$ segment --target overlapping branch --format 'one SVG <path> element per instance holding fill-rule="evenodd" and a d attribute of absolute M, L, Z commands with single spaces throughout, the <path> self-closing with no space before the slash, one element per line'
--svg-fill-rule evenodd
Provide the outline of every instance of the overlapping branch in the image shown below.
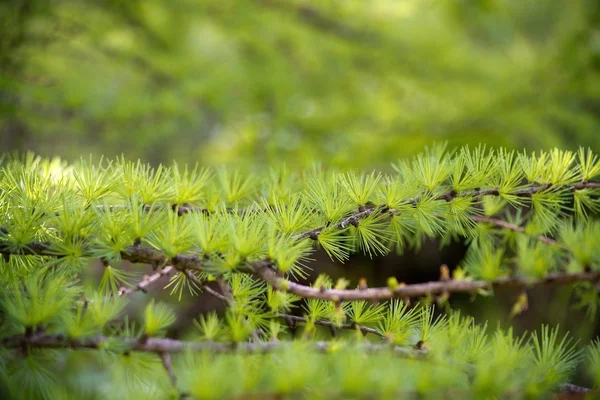
<path fill-rule="evenodd" d="M 24 349 L 28 348 L 45 349 L 67 349 L 79 351 L 108 349 L 110 342 L 124 352 L 134 352 L 153 353 L 160 357 L 162 364 L 174 387 L 177 387 L 177 378 L 171 362 L 171 355 L 187 351 L 219 354 L 223 353 L 260 354 L 270 353 L 283 350 L 297 344 L 293 342 L 284 341 L 252 342 L 220 342 L 204 341 L 200 342 L 186 341 L 164 338 L 147 338 L 143 340 L 131 337 L 109 337 L 100 335 L 91 337 L 72 339 L 60 334 L 49 334 L 42 332 L 26 335 L 14 335 L 3 339 L 0 343 L 0 347 L 11 349 Z M 444 361 L 429 357 L 429 351 L 424 348 L 401 346 L 386 343 L 376 344 L 365 341 L 357 344 L 345 344 L 351 349 L 356 349 L 366 352 L 375 352 L 388 351 L 401 358 L 422 360 L 452 368 L 458 368 L 464 370 L 468 375 L 475 373 L 473 365 L 469 364 Z M 327 353 L 333 349 L 338 350 L 342 344 L 338 342 L 324 341 L 305 342 L 308 349 L 319 352 Z M 590 389 L 568 383 L 559 384 L 558 394 L 588 394 L 592 392 Z"/>
<path fill-rule="evenodd" d="M 400 285 L 396 288 L 383 287 L 351 290 L 325 289 L 312 287 L 296 283 L 282 278 L 278 276 L 273 264 L 269 259 L 247 264 L 262 279 L 277 289 L 292 293 L 304 298 L 316 298 L 334 301 L 379 300 L 395 298 L 404 298 L 419 297 L 444 293 L 476 293 L 483 290 L 491 290 L 503 287 L 511 287 L 524 288 L 535 286 L 553 284 L 570 284 L 583 281 L 594 282 L 600 280 L 600 272 L 588 271 L 572 273 L 555 273 L 539 279 L 529 279 L 522 277 L 504 277 L 492 281 L 478 280 L 450 280 L 404 285 Z M 156 266 L 170 263 L 170 266 L 148 277 L 137 286 L 129 289 L 122 289 L 124 295 L 136 290 L 143 290 L 150 283 L 171 272 L 171 268 L 184 272 L 188 278 L 198 285 L 206 289 L 209 293 L 227 302 L 227 297 L 206 286 L 205 282 L 194 276 L 190 270 L 205 270 L 205 260 L 196 254 L 188 255 L 178 255 L 170 259 L 161 250 L 138 246 L 131 246 L 121 253 L 122 259 L 135 263 L 151 264 Z M 34 242 L 19 251 L 11 251 L 0 245 L 0 253 L 12 255 L 26 255 L 57 256 L 48 242 Z M 505 228 L 523 232 L 522 228 L 499 220 L 486 218 L 480 221 L 495 223 Z M 544 237 L 539 239 L 549 244 L 558 244 L 552 239 Z M 364 211 L 359 215 L 364 215 Z"/>
<path fill-rule="evenodd" d="M 220 353 L 238 352 L 243 353 L 261 353 L 283 349 L 292 345 L 289 341 L 239 342 L 186 341 L 164 338 L 149 338 L 145 340 L 129 337 L 109 337 L 100 335 L 91 337 L 72 339 L 60 334 L 35 333 L 30 335 L 15 335 L 2 339 L 1 347 L 19 349 L 25 347 L 51 349 L 66 349 L 83 350 L 88 349 L 99 350 L 106 349 L 109 344 L 118 344 L 117 348 L 130 352 L 138 352 L 155 353 L 159 355 L 166 353 L 180 353 L 186 351 Z M 391 351 L 401 356 L 412 358 L 425 358 L 428 350 L 393 345 L 385 343 L 379 344 L 365 342 L 357 345 L 364 351 Z M 335 346 L 341 345 L 327 341 L 306 342 L 313 350 L 326 352 Z"/>
<path fill-rule="evenodd" d="M 278 290 L 283 290 L 305 298 L 316 298 L 334 301 L 357 300 L 380 300 L 398 297 L 403 298 L 418 297 L 443 293 L 475 293 L 482 290 L 490 290 L 504 286 L 525 288 L 531 286 L 550 284 L 568 284 L 584 281 L 597 281 L 599 277 L 597 272 L 563 273 L 552 274 L 540 279 L 528 279 L 521 277 L 505 277 L 493 281 L 473 280 L 448 280 L 406 285 L 399 285 L 396 289 L 387 287 L 351 290 L 342 290 L 314 288 L 283 279 L 278 276 L 270 259 L 249 263 L 250 270 Z M 197 254 L 177 255 L 170 258 L 162 251 L 137 244 L 128 247 L 121 252 L 121 258 L 130 262 L 149 264 L 155 267 L 170 265 L 149 276 L 133 288 L 122 288 L 118 295 L 126 295 L 138 290 L 144 291 L 148 285 L 175 270 L 185 273 L 187 278 L 221 300 L 227 301 L 229 296 L 217 292 L 206 286 L 206 282 L 197 278 L 191 271 L 205 269 L 205 260 Z M 53 248 L 51 242 L 32 242 L 18 250 L 10 249 L 6 244 L 0 243 L 0 253 L 7 257 L 11 255 L 31 255 L 61 257 Z M 360 210 L 337 223 L 338 229 L 344 229 L 351 225 L 358 225 L 360 221 L 376 212 L 393 214 L 399 211 L 384 206 L 380 206 Z M 501 195 L 498 189 L 480 189 L 470 191 L 458 192 L 450 190 L 436 196 L 436 200 L 450 201 L 455 198 L 464 197 L 497 196 Z M 480 223 L 489 223 L 504 229 L 525 233 L 525 228 L 495 218 L 484 216 L 472 216 L 474 220 Z M 529 197 L 553 187 L 549 184 L 527 186 L 510 192 L 512 196 Z M 557 190 L 579 190 L 600 188 L 600 183 L 592 182 L 583 182 L 556 187 Z M 325 227 L 319 227 L 294 236 L 298 240 L 309 238 L 316 240 Z M 170 206 L 174 210 L 184 210 L 184 212 L 208 212 L 203 208 L 183 207 Z M 564 246 L 555 240 L 540 234 L 537 239 L 549 245 Z M 403 200 L 402 204 L 419 204 L 420 197 Z M 111 206 L 108 211 L 115 210 L 124 206 Z M 148 212 L 152 209 L 144 206 Z"/>
<path fill-rule="evenodd" d="M 338 209 L 337 194 L 331 198 L 327 197 L 327 189 L 323 199 L 309 198 L 290 214 L 295 219 L 328 213 L 332 220 L 327 224 L 292 236 L 293 240 L 304 240 L 298 251 L 292 247 L 301 243 L 272 242 L 271 247 L 282 246 L 274 250 L 270 248 L 268 254 L 277 254 L 259 261 L 248 261 L 248 254 L 255 255 L 261 247 L 262 223 L 266 221 L 223 216 L 221 213 L 261 213 L 267 210 L 256 203 L 248 208 L 228 208 L 217 212 L 209 222 L 211 224 L 205 232 L 204 218 L 190 221 L 163 214 L 159 218 L 168 217 L 166 231 L 148 232 L 147 241 L 158 248 L 144 247 L 141 236 L 120 252 L 120 258 L 133 263 L 150 264 L 155 270 L 131 287 L 123 287 L 115 295 L 126 296 L 139 291 L 146 292 L 151 284 L 177 273 L 177 290 L 186 285 L 200 288 L 229 305 L 238 305 L 223 275 L 209 288 L 208 280 L 202 278 L 205 272 L 216 273 L 212 265 L 213 257 L 224 257 L 228 267 L 235 268 L 235 273 L 253 273 L 256 279 L 263 281 L 274 290 L 288 292 L 304 299 L 318 299 L 334 302 L 339 311 L 343 311 L 340 302 L 361 300 L 376 302 L 393 298 L 445 297 L 453 293 L 478 294 L 500 288 L 515 288 L 524 293 L 530 287 L 540 285 L 574 284 L 582 281 L 600 282 L 600 272 L 591 269 L 593 262 L 584 263 L 587 267 L 581 272 L 552 273 L 545 276 L 527 277 L 520 275 L 519 269 L 511 274 L 492 280 L 471 279 L 471 278 L 451 279 L 446 267 L 439 281 L 405 285 L 390 279 L 387 287 L 369 288 L 362 282 L 357 289 L 332 289 L 324 285 L 313 287 L 288 280 L 283 272 L 285 264 L 293 263 L 296 257 L 302 259 L 304 250 L 307 253 L 311 252 L 303 246 L 309 244 L 306 239 L 319 241 L 327 251 L 326 242 L 346 255 L 352 251 L 344 231 L 351 226 L 359 228 L 356 233 L 359 246 L 367 243 L 369 233 L 376 237 L 370 241 L 375 242 L 379 234 L 386 236 L 392 227 L 385 225 L 389 220 L 406 212 L 411 215 L 413 206 L 416 212 L 433 213 L 431 224 L 442 231 L 445 212 L 455 211 L 459 222 L 473 225 L 476 223 L 524 234 L 528 233 L 524 227 L 511 222 L 480 214 L 469 217 L 469 213 L 479 211 L 479 201 L 484 196 L 531 198 L 535 208 L 538 200 L 542 202 L 539 211 L 546 207 L 544 202 L 550 203 L 546 211 L 552 212 L 555 208 L 551 206 L 563 207 L 567 201 L 565 193 L 593 189 L 596 191 L 576 198 L 582 208 L 593 208 L 597 196 L 594 193 L 600 188 L 600 182 L 580 182 L 575 184 L 557 185 L 532 183 L 504 192 L 499 188 L 454 191 L 449 184 L 415 197 L 379 205 L 382 201 L 363 203 L 378 183 L 374 179 L 371 187 L 369 182 L 355 180 L 353 190 L 350 181 L 340 180 L 347 190 L 348 197 L 341 200 Z M 231 336 L 242 340 L 237 342 L 185 341 L 159 338 L 149 333 L 141 334 L 141 337 L 99 336 L 73 338 L 67 335 L 49 333 L 41 326 L 25 328 L 25 333 L 0 339 L 0 347 L 18 349 L 26 353 L 29 348 L 43 349 L 104 350 L 129 353 L 129 352 L 147 352 L 159 357 L 174 387 L 177 388 L 177 378 L 171 359 L 172 354 L 186 351 L 214 353 L 241 352 L 243 353 L 269 352 L 296 346 L 295 341 L 270 340 L 270 335 L 257 326 L 264 326 L 253 322 L 247 314 L 236 315 L 242 317 L 242 321 L 235 320 L 231 325 Z M 338 328 L 374 336 L 381 342 L 378 344 L 362 341 L 343 344 L 346 350 L 393 351 L 405 358 L 426 358 L 429 362 L 443 362 L 446 366 L 452 363 L 452 354 L 438 353 L 439 357 L 427 357 L 427 350 L 423 350 L 420 341 L 418 346 L 395 347 L 382 332 L 392 331 L 382 327 L 380 330 L 353 322 L 351 316 L 349 322 L 338 323 L 326 319 L 313 319 L 324 312 L 313 310 L 303 317 L 285 313 L 267 313 L 261 315 L 281 323 L 285 321 L 291 330 L 301 324 L 306 325 L 308 334 L 316 325 L 329 328 L 334 336 Z M 77 254 L 69 255 L 69 244 L 36 241 L 24 246 L 11 240 L 10 233 L 0 227 L 0 253 L 9 259 L 11 256 L 79 257 L 115 256 L 107 247 L 95 248 L 93 236 L 73 247 L 72 252 Z M 177 213 L 180 217 L 189 213 L 208 214 L 213 210 L 186 204 L 141 204 L 133 210 L 134 204 L 91 206 L 86 216 L 93 220 L 94 217 L 107 218 L 93 228 L 112 227 L 109 212 Z M 202 249 L 192 249 L 195 245 L 191 239 L 196 232 L 198 240 L 204 242 L 212 229 L 224 228 L 223 232 L 232 237 L 229 244 L 235 249 L 232 254 L 217 253 L 203 254 Z M 329 351 L 340 342 L 304 342 L 302 350 Z M 77 232 L 77 226 L 69 230 L 70 214 L 55 221 L 47 220 L 49 228 Z M 561 241 L 543 235 L 530 236 L 547 245 L 570 251 Z M 159 243 L 175 249 L 179 241 L 190 250 L 174 256 L 175 252 L 167 252 L 157 249 L 163 247 Z M 259 282 L 248 282 L 255 295 L 264 296 L 264 285 L 254 285 Z M 351 197 L 357 206 L 352 212 L 346 208 Z M 147 327 L 152 327 L 148 321 L 161 319 L 154 315 L 146 316 Z M 381 254 L 390 249 L 387 240 L 381 245 Z M 598 174 L 582 172 L 580 176 L 592 177 Z M 394 318 L 394 315 L 381 320 L 384 325 Z M 173 317 L 169 314 L 163 321 L 165 325 Z M 475 368 L 460 369 L 470 374 Z M 342 218 L 332 217 L 345 210 Z M 242 246 L 247 238 L 252 246 Z M 23 204 L 23 211 L 29 211 L 28 204 Z M 159 332 L 156 329 L 147 328 L 146 332 Z M 539 199 L 535 196 L 538 193 L 547 193 Z M 566 243 L 571 243 L 568 235 L 563 238 Z M 178 232 L 182 226 L 190 231 Z M 128 215 L 118 221 L 129 221 Z M 104 215 L 89 215 L 89 211 Z M 282 256 L 280 251 L 291 251 Z M 212 248 L 221 248 L 220 242 Z M 361 197 L 355 192 L 363 190 Z M 392 190 L 383 195 L 393 195 Z M 430 225 L 424 218 L 423 225 Z M 92 235 L 92 229 L 84 234 Z M 331 235 L 331 229 L 339 230 Z M 577 260 L 585 259 L 578 254 Z M 552 179 L 561 171 L 552 174 Z M 455 204 L 454 199 L 463 199 Z M 456 205 L 458 208 L 452 210 L 449 208 Z M 206 327 L 201 328 L 206 332 L 210 329 Z M 575 244 L 572 252 L 577 253 Z M 279 209 L 273 210 L 276 215 Z M 380 309 L 369 311 L 380 312 Z M 18 214 L 21 217 L 27 213 Z"/>
<path fill-rule="evenodd" d="M 554 273 L 542 278 L 534 279 L 529 279 L 522 277 L 504 277 L 492 281 L 478 280 L 461 280 L 435 281 L 424 283 L 401 285 L 393 289 L 386 287 L 350 290 L 322 289 L 300 284 L 278 277 L 273 264 L 269 259 L 247 264 L 262 279 L 278 290 L 283 290 L 305 298 L 317 298 L 335 301 L 370 300 L 381 300 L 395 298 L 404 298 L 419 297 L 443 293 L 475 293 L 482 290 L 491 290 L 503 287 L 511 287 L 524 288 L 535 286 L 553 284 L 570 284 L 583 281 L 594 282 L 600 280 L 600 272 Z M 185 274 L 194 282 L 206 288 L 206 283 L 189 273 L 190 270 L 205 270 L 205 261 L 197 255 L 179 255 L 170 259 L 160 250 L 137 246 L 132 246 L 121 253 L 122 258 L 131 262 L 155 265 L 162 265 L 169 263 L 174 268 L 181 271 L 189 271 Z M 50 243 L 40 242 L 35 242 L 20 251 L 16 252 L 8 251 L 0 246 L 0 253 L 5 254 L 55 256 Z M 219 293 L 213 294 L 211 288 L 208 292 L 223 300 L 227 299 Z"/>

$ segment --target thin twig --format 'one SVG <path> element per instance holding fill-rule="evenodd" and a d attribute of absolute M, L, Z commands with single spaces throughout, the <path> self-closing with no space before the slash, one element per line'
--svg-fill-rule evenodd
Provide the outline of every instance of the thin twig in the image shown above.
<path fill-rule="evenodd" d="M 145 276 L 143 280 L 135 286 L 127 287 L 123 287 L 119 289 L 118 294 L 120 296 L 127 296 L 139 291 L 146 293 L 148 286 L 162 278 L 176 272 L 180 272 L 172 266 L 165 266 L 160 271 L 148 276 Z M 183 270 L 185 276 L 200 288 L 215 297 L 225 301 L 228 299 L 208 286 L 207 285 L 207 281 L 198 279 L 190 270 Z"/>
<path fill-rule="evenodd" d="M 118 292 L 118 296 L 127 296 L 139 291 L 146 293 L 149 286 L 153 283 L 159 280 L 164 277 L 168 276 L 177 271 L 174 267 L 170 266 L 165 266 L 159 271 L 153 274 L 144 276 L 141 282 L 133 286 L 125 286 L 120 288 Z"/>
<path fill-rule="evenodd" d="M 379 47 L 384 39 L 376 32 L 347 24 L 337 18 L 333 18 L 323 13 L 316 7 L 300 3 L 291 3 L 286 1 L 274 0 L 256 0 L 256 3 L 268 8 L 288 13 L 296 17 L 298 20 L 314 29 L 342 39 L 360 44 Z"/>
<path fill-rule="evenodd" d="M 172 384 L 176 389 L 177 385 L 177 378 L 172 365 L 170 352 L 161 352 L 157 354 L 160 356 L 162 364 L 164 368 L 167 372 L 171 381 Z"/>
<path fill-rule="evenodd" d="M 568 383 L 563 383 L 559 385 L 560 391 L 560 393 L 568 394 L 581 393 L 588 393 L 592 391 L 588 388 L 583 387 Z"/>
<path fill-rule="evenodd" d="M 177 211 L 179 215 L 183 215 L 191 212 L 204 213 L 208 213 L 209 211 L 207 208 L 184 205 L 173 205 L 169 206 L 163 205 L 142 205 L 144 212 L 148 212 L 161 211 L 168 210 Z M 131 210 L 131 207 L 126 205 L 111 205 L 105 206 L 99 205 L 95 207 L 96 211 L 100 212 L 104 211 L 115 212 L 113 211 Z"/>
<path fill-rule="evenodd" d="M 479 216 L 475 215 L 477 216 L 472 216 L 472 219 L 478 222 L 491 224 L 496 226 L 502 228 L 513 231 L 522 233 L 526 233 L 525 228 L 521 226 L 514 224 L 508 222 L 503 220 L 491 217 L 483 216 Z M 557 241 L 544 235 L 536 235 L 535 238 L 540 241 L 550 245 L 556 246 L 565 249 L 567 247 Z"/>
<path fill-rule="evenodd" d="M 181 272 L 183 272 L 189 280 L 193 282 L 204 290 L 208 293 L 217 298 L 224 301 L 229 302 L 229 298 L 211 288 L 207 285 L 207 281 L 201 280 L 194 275 L 189 269 L 185 269 Z"/>
<path fill-rule="evenodd" d="M 174 204 L 172 205 L 142 205 L 144 212 L 169 211 L 177 211 L 178 215 L 181 216 L 190 213 L 197 213 L 210 214 L 212 211 L 208 208 L 197 206 L 191 206 L 187 204 Z M 106 206 L 100 205 L 95 206 L 95 210 L 99 212 L 110 212 L 131 210 L 132 207 L 125 205 L 108 205 Z M 233 208 L 226 209 L 227 212 L 236 212 L 239 214 L 244 214 L 253 212 L 262 211 L 263 209 L 257 206 L 253 206 L 239 209 Z"/>
<path fill-rule="evenodd" d="M 358 330 L 365 334 L 373 334 L 378 336 L 383 337 L 383 336 L 378 330 L 361 325 L 353 323 L 346 323 L 337 325 L 330 321 L 324 320 L 315 320 L 313 323 L 316 325 L 338 328 L 336 329 L 341 329 Z M 297 322 L 308 323 L 308 320 L 304 317 L 297 316 L 281 313 L 280 312 L 279 317 L 284 319 L 289 325 L 292 320 L 295 325 Z"/>
<path fill-rule="evenodd" d="M 233 299 L 233 295 L 231 287 L 229 285 L 226 280 L 222 277 L 218 277 L 217 276 L 216 281 L 219 286 L 221 293 L 226 300 L 226 301 L 231 302 Z"/>

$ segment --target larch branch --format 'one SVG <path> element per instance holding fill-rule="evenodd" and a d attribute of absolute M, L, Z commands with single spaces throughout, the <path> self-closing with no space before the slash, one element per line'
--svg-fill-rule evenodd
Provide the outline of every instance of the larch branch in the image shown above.
<path fill-rule="evenodd" d="M 470 197 L 477 198 L 483 196 L 500 196 L 501 194 L 498 188 L 486 189 L 471 190 L 460 192 L 449 190 L 436 196 L 434 200 L 443 200 L 449 202 L 456 198 L 463 197 Z M 381 205 L 374 208 L 369 208 L 351 215 L 338 222 L 336 226 L 340 229 L 346 229 L 350 224 L 355 224 L 362 219 L 366 218 L 374 212 L 396 214 L 397 210 L 391 209 L 386 205 Z M 542 184 L 527 186 L 513 191 L 507 194 L 520 197 L 531 197 L 535 194 L 553 188 L 551 184 Z M 600 183 L 594 182 L 582 182 L 575 184 L 570 184 L 553 187 L 557 190 L 567 190 L 574 191 L 588 189 L 596 189 L 600 188 Z M 318 236 L 326 227 L 323 226 L 294 236 L 293 237 L 297 239 L 302 239 L 309 238 L 316 240 Z M 400 203 L 403 205 L 416 205 L 423 199 L 419 198 L 407 198 Z"/>
<path fill-rule="evenodd" d="M 258 276 L 267 282 L 276 289 L 288 292 L 304 298 L 329 300 L 334 302 L 368 300 L 376 301 L 397 298 L 407 298 L 420 297 L 444 293 L 467 293 L 472 294 L 482 290 L 492 290 L 505 287 L 526 288 L 534 286 L 558 284 L 569 284 L 586 281 L 595 282 L 600 280 L 600 272 L 557 273 L 548 275 L 542 278 L 532 279 L 521 277 L 504 277 L 492 281 L 478 280 L 459 280 L 437 281 L 405 285 L 399 285 L 394 289 L 386 287 L 359 289 L 324 289 L 307 286 L 278 277 L 271 264 L 267 262 L 252 263 Z"/>
<path fill-rule="evenodd" d="M 599 280 L 600 272 L 554 273 L 542 278 L 532 279 L 521 277 L 506 277 L 497 279 L 493 281 L 475 280 L 460 280 L 438 281 L 400 286 L 393 290 L 387 287 L 350 290 L 341 290 L 331 289 L 323 290 L 288 281 L 277 276 L 273 263 L 269 259 L 256 262 L 248 263 L 251 269 L 255 271 L 259 277 L 278 290 L 284 290 L 305 298 L 313 298 L 326 299 L 334 301 L 357 300 L 380 300 L 401 297 L 410 298 L 442 293 L 475 293 L 480 290 L 489 290 L 501 287 L 526 287 L 553 284 L 569 284 L 585 281 L 595 282 Z M 170 261 L 172 267 L 185 273 L 187 277 L 195 283 L 206 287 L 204 282 L 191 274 L 190 270 L 204 270 L 204 260 L 198 255 L 178 255 L 170 259 L 161 251 L 151 248 L 131 246 L 121 254 L 122 258 L 131 262 L 143 263 L 155 265 L 164 265 Z M 15 253 L 0 246 L 0 253 L 22 255 L 44 255 L 57 256 L 51 249 L 51 244 L 44 242 L 35 242 Z M 226 296 L 208 288 L 208 292 L 223 300 L 228 301 Z"/>
<path fill-rule="evenodd" d="M 109 341 L 119 343 L 118 348 L 131 352 L 143 352 L 159 354 L 170 353 L 179 353 L 185 351 L 222 353 L 236 352 L 247 353 L 262 353 L 285 348 L 291 345 L 287 342 L 281 341 L 255 342 L 237 342 L 187 341 L 165 338 L 149 338 L 144 341 L 131 337 L 120 337 L 98 336 L 72 339 L 60 334 L 37 333 L 30 335 L 14 335 L 3 339 L 0 345 L 6 348 L 19 349 L 25 347 L 52 349 L 97 350 L 104 349 Z M 356 345 L 367 351 L 392 351 L 396 354 L 411 358 L 423 358 L 427 356 L 427 350 L 421 350 L 411 347 L 398 346 L 386 343 L 376 344 L 366 342 Z M 317 351 L 327 352 L 333 346 L 339 346 L 339 342 L 319 341 L 307 342 L 308 346 Z"/>

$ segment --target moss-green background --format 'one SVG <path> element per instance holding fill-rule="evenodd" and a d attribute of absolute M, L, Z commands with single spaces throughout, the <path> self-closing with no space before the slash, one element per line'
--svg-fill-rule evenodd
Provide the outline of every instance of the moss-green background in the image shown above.
<path fill-rule="evenodd" d="M 298 168 L 317 160 L 327 166 L 387 169 L 393 161 L 422 150 L 428 144 L 448 140 L 450 147 L 477 143 L 533 150 L 556 146 L 572 150 L 583 145 L 600 152 L 600 3 L 594 0 L 544 0 L 520 2 L 509 0 L 321 0 L 167 0 L 14 0 L 0 5 L 0 151 L 33 151 L 46 156 L 58 155 L 72 161 L 92 153 L 96 156 L 139 158 L 154 164 L 173 160 L 210 165 L 233 164 L 250 170 L 282 162 Z M 319 267 L 335 276 L 368 277 L 371 285 L 382 285 L 390 274 L 410 282 L 436 279 L 442 262 L 454 268 L 464 253 L 461 243 L 439 252 L 436 243 L 428 243 L 421 252 L 378 259 L 355 258 L 347 265 L 331 265 L 324 256 L 318 259 Z M 516 318 L 518 329 L 533 329 L 541 322 L 560 323 L 586 337 L 595 327 L 583 321 L 584 315 L 569 308 L 570 292 L 563 289 L 531 293 L 529 311 Z M 455 296 L 452 301 L 480 318 L 515 323 L 507 317 L 516 293 L 507 293 L 472 305 L 466 297 Z"/>
<path fill-rule="evenodd" d="M 0 4 L 1 107 L 0 144 L 4 150 L 32 150 L 45 155 L 60 155 L 74 160 L 87 153 L 138 158 L 155 163 L 177 160 L 215 164 L 265 165 L 282 161 L 295 166 L 319 160 L 329 165 L 384 168 L 396 159 L 421 150 L 427 143 L 448 141 L 452 146 L 478 142 L 528 149 L 600 145 L 600 6 L 593 0 L 516 2 L 509 0 L 375 0 L 367 2 L 356 0 L 180 0 L 176 1 L 140 0 L 16 0 Z"/>

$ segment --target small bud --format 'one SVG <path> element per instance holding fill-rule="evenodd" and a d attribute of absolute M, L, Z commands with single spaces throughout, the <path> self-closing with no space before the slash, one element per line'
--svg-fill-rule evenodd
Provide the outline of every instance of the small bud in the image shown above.
<path fill-rule="evenodd" d="M 362 277 L 364 278 L 360 278 L 359 283 L 359 290 L 366 290 L 368 286 L 367 287 L 367 282 L 366 278 Z"/>
<path fill-rule="evenodd" d="M 526 291 L 522 291 L 518 297 L 511 310 L 511 317 L 514 317 L 522 313 L 528 309 L 528 300 L 527 293 Z"/>
<path fill-rule="evenodd" d="M 393 343 L 394 339 L 394 335 L 391 333 L 385 333 L 383 339 L 384 342 L 387 343 Z"/>
<path fill-rule="evenodd" d="M 466 270 L 461 267 L 457 267 L 459 268 L 455 268 L 452 274 L 452 279 L 455 280 L 467 280 L 467 275 Z"/>
<path fill-rule="evenodd" d="M 350 283 L 351 282 L 344 278 L 339 278 L 336 283 L 335 287 L 334 288 L 338 290 L 343 290 L 347 288 L 347 287 Z"/>
<path fill-rule="evenodd" d="M 387 286 L 391 291 L 395 291 L 399 288 L 399 284 L 396 278 L 394 277 L 389 277 L 387 280 Z"/>
<path fill-rule="evenodd" d="M 442 281 L 446 281 L 450 280 L 450 275 L 448 266 L 446 264 L 442 264 L 440 268 L 440 280 Z"/>
<path fill-rule="evenodd" d="M 286 279 L 278 279 L 278 285 L 282 290 L 287 291 L 289 290 L 289 281 Z"/>

